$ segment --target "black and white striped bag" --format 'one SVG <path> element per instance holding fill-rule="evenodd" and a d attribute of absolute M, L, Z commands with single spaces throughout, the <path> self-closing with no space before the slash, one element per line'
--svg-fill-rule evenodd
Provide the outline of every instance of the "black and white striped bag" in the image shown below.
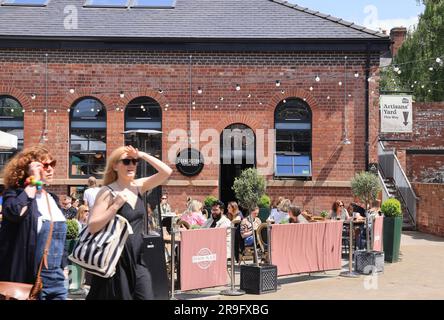
<path fill-rule="evenodd" d="M 103 229 L 92 235 L 88 230 L 88 228 L 84 228 L 79 235 L 79 240 L 75 245 L 72 253 L 68 258 L 73 262 L 84 268 L 88 272 L 106 278 L 112 277 L 115 273 L 117 264 L 123 250 L 126 241 L 129 235 L 133 233 L 130 223 L 123 216 L 116 215 Z"/>

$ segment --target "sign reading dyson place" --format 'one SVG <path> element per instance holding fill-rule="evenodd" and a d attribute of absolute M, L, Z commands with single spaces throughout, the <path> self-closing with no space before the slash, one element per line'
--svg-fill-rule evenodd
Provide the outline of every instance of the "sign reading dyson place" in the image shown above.
<path fill-rule="evenodd" d="M 386 133 L 412 133 L 412 124 L 413 120 L 412 111 L 412 96 L 400 96 L 402 95 L 395 96 L 381 95 L 380 98 L 381 122 L 381 132 Z"/>

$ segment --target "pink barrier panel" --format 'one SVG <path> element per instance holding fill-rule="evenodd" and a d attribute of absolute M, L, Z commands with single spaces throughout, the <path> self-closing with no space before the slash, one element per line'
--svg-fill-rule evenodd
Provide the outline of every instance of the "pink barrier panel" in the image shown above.
<path fill-rule="evenodd" d="M 341 249 L 342 229 L 343 225 L 342 221 L 328 221 L 305 224 L 293 224 L 273 225 L 271 231 L 271 245 L 272 263 L 278 267 L 278 276 L 293 274 L 319 271 L 337 269 L 341 269 Z"/>
<path fill-rule="evenodd" d="M 374 233 L 373 246 L 373 250 L 376 251 L 382 251 L 383 227 L 383 221 L 384 217 L 382 216 L 377 216 L 375 219 L 374 224 L 374 228 L 373 235 Z"/>
<path fill-rule="evenodd" d="M 227 241 L 226 243 L 227 232 L 225 228 L 212 228 L 210 229 L 202 229 L 181 231 L 180 250 L 180 271 L 181 289 L 182 291 L 226 285 L 227 283 Z"/>

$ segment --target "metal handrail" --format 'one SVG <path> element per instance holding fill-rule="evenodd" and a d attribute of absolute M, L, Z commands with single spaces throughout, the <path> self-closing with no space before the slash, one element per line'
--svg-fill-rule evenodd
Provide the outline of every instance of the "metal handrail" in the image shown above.
<path fill-rule="evenodd" d="M 383 195 L 382 200 L 385 201 L 387 199 L 391 198 L 390 193 L 389 193 L 383 178 L 379 171 L 378 170 L 378 175 L 380 182 L 380 183 L 382 186 Z"/>

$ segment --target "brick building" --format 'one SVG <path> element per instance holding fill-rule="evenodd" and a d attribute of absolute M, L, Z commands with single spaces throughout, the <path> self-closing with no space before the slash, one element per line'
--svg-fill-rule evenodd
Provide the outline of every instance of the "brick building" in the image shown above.
<path fill-rule="evenodd" d="M 193 0 L 155 1 L 156 7 L 133 8 L 128 6 L 98 7 L 91 1 L 50 1 L 44 6 L 0 5 L 0 120 L 0 129 L 20 135 L 19 140 L 24 147 L 45 142 L 58 160 L 54 190 L 59 194 L 81 191 L 89 175 L 99 175 L 109 152 L 125 143 L 124 130 L 154 130 L 139 140 L 152 153 L 166 161 L 175 169 L 171 178 L 161 189 L 168 194 L 173 207 L 183 211 L 187 195 L 200 200 L 211 194 L 228 201 L 232 198 L 231 187 L 235 176 L 245 167 L 272 167 L 266 174 L 268 195 L 285 196 L 312 210 L 329 209 L 335 199 L 351 200 L 350 179 L 372 162 L 376 162 L 379 125 L 379 97 L 378 74 L 381 53 L 389 50 L 390 41 L 387 36 L 336 18 L 276 0 Z M 169 153 L 176 144 L 191 142 L 204 156 L 204 165 L 199 174 L 189 177 L 176 170 L 176 163 L 168 161 Z M 229 150 L 221 150 L 222 133 L 227 127 L 244 135 L 239 145 L 229 143 Z M 223 164 L 207 162 L 209 141 L 214 143 L 215 157 Z M 210 129 L 218 135 L 209 140 L 205 129 Z M 173 136 L 178 129 L 192 137 Z M 1 160 L 4 165 L 10 153 L 3 152 Z M 239 164 L 232 161 L 235 154 L 242 155 Z M 276 128 L 276 136 L 269 139 L 268 131 Z M 127 143 L 135 143 L 131 136 L 127 135 Z M 263 140 L 266 148 L 258 147 Z M 252 164 L 245 160 L 252 156 Z"/>

